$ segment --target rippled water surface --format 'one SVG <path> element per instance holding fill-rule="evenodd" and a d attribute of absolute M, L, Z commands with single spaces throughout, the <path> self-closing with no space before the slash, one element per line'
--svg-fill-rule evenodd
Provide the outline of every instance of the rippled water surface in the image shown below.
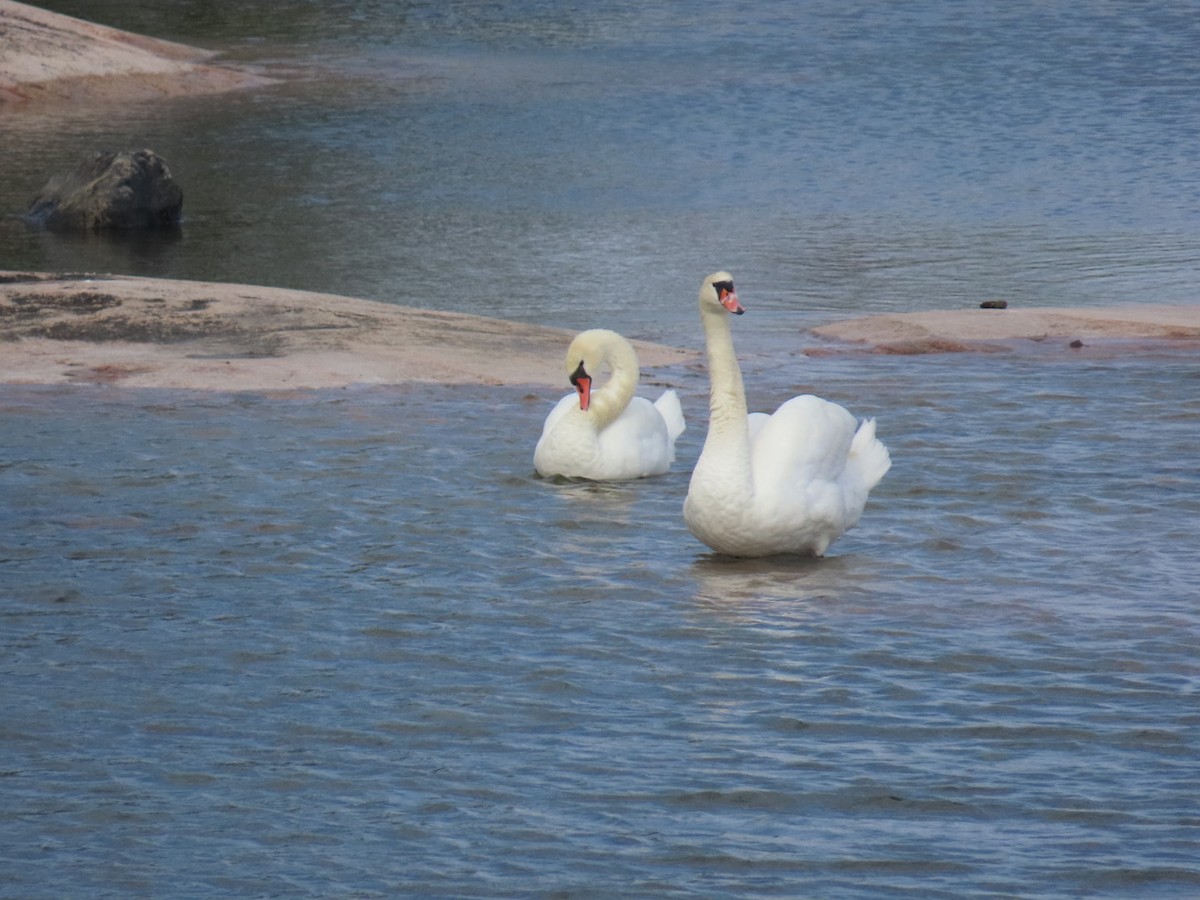
<path fill-rule="evenodd" d="M 1200 423 L 1196 368 L 1187 357 L 1165 354 L 1131 359 L 823 359 L 805 364 L 834 397 L 875 415 L 897 461 L 859 525 L 824 560 L 732 562 L 709 556 L 681 525 L 680 505 L 703 432 L 698 422 L 684 437 L 677 472 L 617 487 L 548 482 L 532 475 L 530 444 L 553 394 L 512 389 L 374 388 L 288 396 L 192 395 L 97 388 L 4 388 L 1 556 L 7 591 L 0 627 L 5 688 L 0 759 L 7 896 L 946 896 L 1193 896 L 1200 888 L 1196 863 L 1200 678 L 1194 526 L 1200 507 L 1193 441 Z M 667 371 L 693 414 L 704 401 L 702 374 Z M 766 381 L 750 389 L 765 404 L 790 386 Z"/>
<path fill-rule="evenodd" d="M 154 146 L 184 184 L 186 222 L 173 240 L 66 239 L 0 219 L 0 267 L 115 272 L 279 284 L 699 346 L 694 290 L 709 270 L 730 267 L 750 312 L 735 323 L 752 407 L 811 390 L 876 419 L 895 460 L 860 523 L 821 560 L 733 561 L 712 557 L 684 529 L 679 510 L 704 435 L 707 384 L 702 366 L 655 371 L 642 392 L 679 389 L 689 421 L 672 474 L 604 487 L 536 479 L 530 457 L 543 417 L 562 391 L 538 387 L 382 387 L 285 394 L 128 391 L 109 386 L 0 387 L 0 897 L 1200 897 L 1200 575 L 1195 524 L 1200 514 L 1200 368 L 1192 346 L 1030 344 L 1008 353 L 905 357 L 815 353 L 804 327 L 842 315 L 964 306 L 995 295 L 1023 305 L 1195 302 L 1199 270 L 1200 6 L 1138 3 L 876 4 L 444 2 L 130 3 L 63 0 L 52 8 L 214 48 L 275 70 L 317 72 L 261 92 L 150 105 L 0 112 L 0 204 L 17 213 L 49 174 L 99 145 Z"/>

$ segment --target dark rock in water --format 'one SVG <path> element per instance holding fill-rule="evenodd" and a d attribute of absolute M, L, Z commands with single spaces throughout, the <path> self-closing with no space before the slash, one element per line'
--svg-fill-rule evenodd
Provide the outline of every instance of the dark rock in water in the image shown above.
<path fill-rule="evenodd" d="M 180 219 L 183 195 L 164 161 L 151 150 L 100 152 L 84 159 L 72 171 L 51 178 L 25 212 L 28 220 L 47 229 L 63 231 L 96 231 L 108 229 L 156 229 L 177 227 Z"/>
<path fill-rule="evenodd" d="M 987 300 L 980 303 L 980 309 L 1006 309 L 1008 304 L 1006 300 Z"/>

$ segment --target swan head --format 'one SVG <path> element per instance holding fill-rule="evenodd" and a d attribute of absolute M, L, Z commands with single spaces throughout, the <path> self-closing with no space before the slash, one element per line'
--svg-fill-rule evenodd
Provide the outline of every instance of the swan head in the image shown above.
<path fill-rule="evenodd" d="M 581 359 L 576 367 L 569 375 L 569 379 L 579 395 L 580 403 L 580 409 L 585 412 L 589 409 L 592 379 L 588 373 L 585 365 L 585 361 Z"/>
<path fill-rule="evenodd" d="M 619 334 L 605 329 L 592 329 L 580 333 L 573 340 L 567 352 L 565 364 L 568 379 L 579 395 L 580 409 L 586 412 L 590 408 L 593 383 L 605 367 L 611 370 L 615 367 L 632 367 L 633 371 L 637 371 L 637 364 L 633 349 Z"/>
<path fill-rule="evenodd" d="M 728 272 L 721 271 L 708 276 L 702 284 L 699 297 L 701 309 L 706 311 L 723 309 L 728 312 L 737 315 L 742 315 L 745 311 L 740 302 L 735 290 L 732 277 Z"/>

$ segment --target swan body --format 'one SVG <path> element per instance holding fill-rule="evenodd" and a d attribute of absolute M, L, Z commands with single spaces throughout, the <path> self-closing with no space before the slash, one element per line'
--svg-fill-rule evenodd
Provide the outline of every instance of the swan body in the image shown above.
<path fill-rule="evenodd" d="M 562 398 L 547 416 L 534 453 L 534 467 L 542 477 L 559 476 L 603 481 L 632 479 L 665 473 L 674 460 L 676 439 L 686 429 L 681 406 L 675 391 L 666 391 L 654 402 L 634 395 L 640 374 L 636 352 L 627 340 L 615 332 L 603 328 L 581 332 L 571 343 L 566 359 L 566 371 L 577 391 Z M 611 372 L 606 383 L 593 389 L 593 381 L 605 367 Z"/>
<path fill-rule="evenodd" d="M 888 451 L 876 437 L 874 419 L 859 424 L 844 407 L 811 395 L 797 396 L 783 403 L 774 414 L 748 413 L 741 373 L 733 346 L 728 316 L 744 312 L 728 273 L 718 272 L 705 279 L 700 291 L 701 320 L 705 331 L 710 371 L 710 424 L 704 447 L 693 472 L 683 510 L 686 524 L 696 537 L 717 552 L 733 556 L 754 557 L 781 554 L 823 555 L 832 542 L 859 521 L 870 491 L 891 467 Z"/>

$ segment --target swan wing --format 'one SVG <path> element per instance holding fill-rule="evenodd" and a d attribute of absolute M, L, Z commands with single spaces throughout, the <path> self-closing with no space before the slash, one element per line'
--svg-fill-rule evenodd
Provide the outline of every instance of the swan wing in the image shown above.
<path fill-rule="evenodd" d="M 771 415 L 767 413 L 756 412 L 748 414 L 749 441 L 753 444 L 764 425 L 771 419 Z"/>
<path fill-rule="evenodd" d="M 755 504 L 762 528 L 775 545 L 822 555 L 832 541 L 859 520 L 867 492 L 846 489 L 843 479 L 857 424 L 851 413 L 836 404 L 808 395 L 787 401 L 761 427 L 751 449 Z"/>
<path fill-rule="evenodd" d="M 542 429 L 542 439 L 552 432 L 557 424 L 569 410 L 578 406 L 579 399 L 577 393 L 572 392 L 560 399 L 547 415 Z"/>
<path fill-rule="evenodd" d="M 593 451 L 589 445 L 594 444 L 594 438 L 581 429 L 577 421 L 569 417 L 570 411 L 578 409 L 579 399 L 575 392 L 562 397 L 546 416 L 541 435 L 534 450 L 534 465 L 537 472 L 544 477 L 556 475 L 574 476 L 579 463 L 579 453 L 586 453 L 584 464 Z"/>
<path fill-rule="evenodd" d="M 607 474 L 602 477 L 610 479 L 631 479 L 667 472 L 674 458 L 674 441 L 670 436 L 666 422 L 656 406 L 645 398 L 634 397 L 619 417 L 599 434 L 600 454 Z"/>
<path fill-rule="evenodd" d="M 787 490 L 816 481 L 835 481 L 842 475 L 850 451 L 857 424 L 852 415 L 841 406 L 811 395 L 805 395 L 790 399 L 758 426 L 751 443 L 752 469 L 756 492 L 764 490 Z"/>

